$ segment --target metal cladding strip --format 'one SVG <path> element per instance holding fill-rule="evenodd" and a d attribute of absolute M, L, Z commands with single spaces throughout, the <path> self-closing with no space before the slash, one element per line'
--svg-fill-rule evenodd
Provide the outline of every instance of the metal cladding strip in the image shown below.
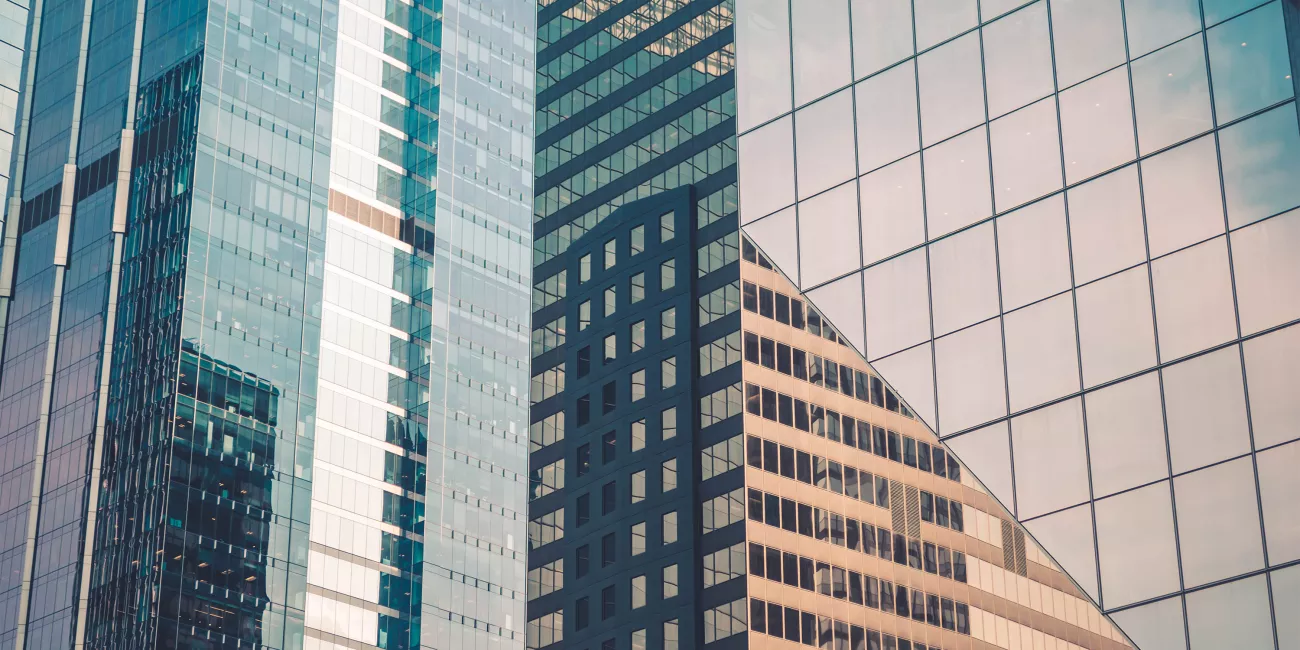
<path fill-rule="evenodd" d="M 72 224 L 73 200 L 75 196 L 77 169 L 76 163 L 80 131 L 80 117 L 84 101 L 85 82 L 94 0 L 84 0 L 75 88 L 72 107 L 68 155 L 64 170 L 53 261 L 55 273 L 49 339 L 40 399 L 40 408 L 33 465 L 32 497 L 28 512 L 29 519 L 24 555 L 15 646 L 16 650 L 24 650 L 31 602 L 31 587 L 35 561 L 36 536 L 41 508 L 41 490 L 44 483 L 45 459 L 53 391 L 54 370 L 58 347 L 65 277 Z M 33 92 L 35 55 L 29 60 L 28 103 Z M 29 119 L 24 119 L 23 140 L 27 137 Z M 32 41 L 36 40 L 38 33 L 34 22 Z M 84 573 L 86 567 L 80 567 L 79 574 Z M 12 269 L 8 281 L 12 284 Z"/>

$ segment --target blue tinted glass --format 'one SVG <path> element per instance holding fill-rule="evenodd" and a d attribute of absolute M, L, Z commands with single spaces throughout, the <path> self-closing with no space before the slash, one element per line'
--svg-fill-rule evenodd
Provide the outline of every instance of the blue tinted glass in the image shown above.
<path fill-rule="evenodd" d="M 1280 3 L 1274 3 L 1208 30 L 1207 35 L 1217 123 L 1223 124 L 1291 97 L 1294 93 L 1287 50 L 1285 29 Z"/>

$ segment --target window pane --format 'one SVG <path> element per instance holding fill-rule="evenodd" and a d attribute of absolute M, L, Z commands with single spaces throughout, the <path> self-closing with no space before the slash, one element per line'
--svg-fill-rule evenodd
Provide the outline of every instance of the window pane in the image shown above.
<path fill-rule="evenodd" d="M 926 210 L 929 238 L 934 239 L 977 221 L 992 214 L 987 134 L 982 126 L 925 152 L 924 163 Z"/>
<path fill-rule="evenodd" d="M 1230 226 L 1236 228 L 1300 205 L 1300 184 L 1294 181 L 1300 177 L 1300 138 L 1295 104 L 1288 104 L 1224 129 L 1220 134 L 1220 141 L 1225 189 Z"/>
<path fill-rule="evenodd" d="M 987 422 L 1006 414 L 1006 403 L 1002 348 L 1002 332 L 997 320 L 991 320 L 940 339 L 935 344 L 938 385 L 937 393 L 943 397 L 939 402 L 939 431 L 945 435 Z M 979 475 L 978 468 L 971 467 Z"/>
<path fill-rule="evenodd" d="M 976 0 L 914 0 L 917 46 L 922 51 L 976 25 L 978 16 Z"/>
<path fill-rule="evenodd" d="M 925 423 L 934 429 L 936 423 L 935 412 L 934 380 L 931 345 L 925 344 L 872 363 L 882 376 L 890 377 L 891 385 Z"/>
<path fill-rule="evenodd" d="M 1135 643 L 1139 648 L 1159 650 L 1187 650 L 1182 597 L 1175 596 L 1164 600 L 1111 614 L 1112 618 Z"/>
<path fill-rule="evenodd" d="M 1101 569 L 1103 607 L 1113 608 L 1176 591 L 1180 587 L 1169 484 L 1164 482 L 1098 501 L 1094 505 Z"/>
<path fill-rule="evenodd" d="M 1269 615 L 1269 595 L 1264 576 L 1255 576 L 1208 589 L 1190 593 L 1186 597 L 1188 632 L 1192 648 L 1267 648 L 1273 645 L 1272 621 Z M 1279 619 L 1288 617 L 1279 609 Z"/>
<path fill-rule="evenodd" d="M 1152 267 L 1159 346 L 1162 360 L 1172 360 L 1226 341 L 1237 335 L 1225 237 L 1221 237 L 1154 261 Z"/>
<path fill-rule="evenodd" d="M 988 109 L 991 118 L 1003 115 L 1044 97 L 1054 91 L 1046 2 L 1039 2 L 986 25 L 983 30 Z"/>
<path fill-rule="evenodd" d="M 858 199 L 854 183 L 848 183 L 803 202 L 798 206 L 799 226 L 800 267 L 799 272 L 800 286 L 806 289 L 860 268 L 860 260 L 858 226 Z"/>
<path fill-rule="evenodd" d="M 919 155 L 914 155 L 862 177 L 859 182 L 861 206 L 862 240 L 864 263 L 868 264 L 924 242 L 924 219 Z"/>
<path fill-rule="evenodd" d="M 1060 141 L 1057 123 L 1056 103 L 1052 97 L 993 122 L 991 128 L 993 156 L 995 211 L 1001 212 L 1062 188 L 1062 179 Z"/>
<path fill-rule="evenodd" d="M 1092 515 L 1090 506 L 1086 504 L 1027 522 L 1025 526 L 1070 576 L 1081 585 L 1086 592 L 1095 599 L 1098 595 L 1096 561 L 1092 528 Z"/>
<path fill-rule="evenodd" d="M 1084 386 L 1093 386 L 1156 365 L 1155 336 L 1152 314 L 1148 271 L 1145 265 L 1079 288 L 1076 293 Z"/>
<path fill-rule="evenodd" d="M 789 5 L 787 0 L 746 0 L 741 11 L 737 12 L 735 26 L 737 56 L 743 63 L 735 67 L 737 92 L 737 126 L 741 132 L 791 110 L 791 73 Z"/>
<path fill-rule="evenodd" d="M 792 15 L 795 105 L 799 106 L 851 82 L 851 60 L 849 34 L 848 0 L 803 0 Z"/>
<path fill-rule="evenodd" d="M 1256 448 L 1262 448 L 1300 437 L 1300 431 L 1294 424 L 1300 421 L 1300 400 L 1295 399 L 1295 387 L 1300 385 L 1300 326 L 1294 326 L 1245 342 L 1244 347 L 1248 386 L 1250 387 L 1250 414 Z"/>
<path fill-rule="evenodd" d="M 945 441 L 953 451 L 996 499 L 1009 509 L 1014 509 L 1010 455 L 1010 448 L 1008 424 L 1004 421 Z"/>
<path fill-rule="evenodd" d="M 1248 452 L 1250 448 L 1239 352 L 1235 345 L 1166 368 L 1163 372 L 1166 413 L 1172 469 L 1177 474 Z"/>
<path fill-rule="evenodd" d="M 1300 211 L 1293 211 L 1234 232 L 1231 236 L 1235 279 L 1242 333 L 1249 334 L 1296 319 L 1300 314 L 1300 243 Z"/>
<path fill-rule="evenodd" d="M 998 290 L 996 256 L 993 226 L 988 223 L 930 244 L 931 285 L 935 334 L 941 335 L 996 315 L 998 311 Z"/>
<path fill-rule="evenodd" d="M 1146 254 L 1138 178 L 1136 166 L 1130 166 L 1067 191 L 1072 252 L 1076 284 L 1083 284 L 1146 260 Z"/>
<path fill-rule="evenodd" d="M 1300 518 L 1297 514 L 1294 502 L 1296 495 L 1300 495 L 1300 474 L 1295 469 L 1300 466 L 1300 441 L 1259 453 L 1257 457 L 1261 498 L 1263 506 L 1265 530 L 1270 563 L 1276 565 L 1300 558 Z"/>
<path fill-rule="evenodd" d="M 919 150 L 919 130 L 916 93 L 915 63 L 909 61 L 861 82 L 855 87 L 857 116 L 858 158 L 860 169 L 864 171 L 874 169 Z"/>
<path fill-rule="evenodd" d="M 855 78 L 861 78 L 907 57 L 913 53 L 913 29 L 912 8 L 910 0 L 851 0 L 853 43 L 853 57 Z"/>
<path fill-rule="evenodd" d="M 1141 162 L 1143 190 L 1151 257 L 1158 257 L 1174 250 L 1205 240 L 1224 231 L 1224 218 L 1214 137 L 1206 136 Z"/>
<path fill-rule="evenodd" d="M 1144 155 L 1208 130 L 1212 125 L 1203 44 L 1200 37 L 1186 39 L 1135 62 L 1131 65 L 1140 152 Z"/>
<path fill-rule="evenodd" d="M 917 250 L 867 269 L 864 273 L 866 312 L 867 352 L 871 359 L 882 357 L 928 339 L 930 330 L 930 315 L 925 250 Z"/>
<path fill-rule="evenodd" d="M 1241 16 L 1209 30 L 1207 36 L 1212 79 L 1214 83 L 1215 117 L 1222 124 L 1289 98 L 1294 95 L 1281 3 L 1275 2 L 1268 6 Z"/>
<path fill-rule="evenodd" d="M 1131 57 L 1136 58 L 1195 32 L 1201 28 L 1200 14 L 1197 0 L 1126 0 L 1124 4 Z"/>
<path fill-rule="evenodd" d="M 1294 566 L 1271 573 L 1275 620 L 1280 647 L 1292 649 L 1300 646 L 1300 617 L 1286 615 L 1300 610 L 1300 566 Z"/>
<path fill-rule="evenodd" d="M 923 145 L 928 146 L 978 124 L 985 119 L 980 43 L 977 33 L 971 33 L 919 56 L 920 97 Z"/>
<path fill-rule="evenodd" d="M 856 175 L 852 97 L 852 91 L 847 89 L 829 97 L 821 100 L 795 113 L 797 186 L 800 199 L 809 197 L 852 178 Z"/>
<path fill-rule="evenodd" d="M 1079 391 L 1079 370 L 1073 299 L 1070 295 L 1064 294 L 1005 315 L 1004 320 L 1010 404 L 1012 413 Z"/>
<path fill-rule="evenodd" d="M 1089 452 L 1094 494 L 1099 497 L 1167 477 L 1168 471 L 1160 388 L 1157 373 L 1151 373 L 1090 393 L 1085 397 L 1088 429 Z"/>
<path fill-rule="evenodd" d="M 1058 195 L 1025 207 L 998 218 L 997 223 L 998 253 L 1003 310 L 1011 310 L 1070 288 L 1070 275 L 1065 213 L 1063 197 Z"/>
<path fill-rule="evenodd" d="M 1189 588 L 1238 575 L 1264 567 L 1254 473 L 1250 457 L 1236 460 L 1174 478 L 1180 548 L 1185 586 Z"/>
<path fill-rule="evenodd" d="M 744 135 L 739 140 L 739 156 L 746 163 L 739 166 L 740 199 L 742 207 L 742 223 L 755 220 L 794 202 L 794 164 L 792 118 L 787 116 Z"/>
<path fill-rule="evenodd" d="M 1017 502 L 1016 515 L 1022 520 L 1087 501 L 1089 497 L 1088 474 L 1083 429 L 1083 413 L 1081 400 L 1075 398 L 1011 419 L 1012 451 L 1015 461 L 1015 475 Z"/>
<path fill-rule="evenodd" d="M 1127 70 L 1119 68 L 1060 93 L 1060 105 L 1066 176 L 1067 183 L 1072 184 L 1132 160 L 1136 154 L 1129 83 Z"/>
<path fill-rule="evenodd" d="M 1120 0 L 1051 0 L 1052 32 L 1058 84 L 1060 88 L 1066 88 L 1126 61 L 1122 13 Z"/>
<path fill-rule="evenodd" d="M 744 230 L 780 270 L 786 274 L 798 285 L 799 280 L 798 273 L 798 241 L 796 223 L 796 206 L 790 206 L 776 213 L 744 226 Z"/>

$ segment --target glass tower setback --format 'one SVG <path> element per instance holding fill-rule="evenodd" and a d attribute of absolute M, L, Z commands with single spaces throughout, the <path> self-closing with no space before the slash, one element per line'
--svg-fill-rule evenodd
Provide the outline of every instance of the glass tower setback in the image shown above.
<path fill-rule="evenodd" d="M 0 648 L 211 648 L 394 648 L 523 645 L 525 411 L 529 272 L 534 6 L 525 3 L 109 2 L 34 3 L 28 52 L 11 85 L 0 64 L 0 90 L 22 82 L 0 277 Z M 13 30 L 0 23 L 1 49 Z"/>
<path fill-rule="evenodd" d="M 996 1 L 937 3 L 904 0 L 801 3 L 753 0 L 738 5 L 741 222 L 746 233 L 1068 573 L 1073 580 L 1140 648 L 1289 648 L 1300 642 L 1286 616 L 1296 604 L 1294 509 L 1283 505 L 1297 486 L 1280 471 L 1298 452 L 1294 400 L 1286 397 L 1300 353 L 1300 270 L 1294 263 L 1300 229 L 1300 133 L 1295 96 L 1300 15 L 1294 2 Z"/>

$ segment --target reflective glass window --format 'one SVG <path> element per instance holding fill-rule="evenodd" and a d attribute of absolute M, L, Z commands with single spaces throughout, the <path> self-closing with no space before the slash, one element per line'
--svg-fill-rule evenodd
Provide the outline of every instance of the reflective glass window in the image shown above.
<path fill-rule="evenodd" d="M 924 146 L 929 146 L 978 124 L 985 119 L 984 99 L 979 34 L 971 33 L 949 42 L 918 57 L 922 138 Z"/>
<path fill-rule="evenodd" d="M 1094 494 L 1100 497 L 1167 477 L 1168 469 L 1159 379 L 1157 373 L 1149 373 L 1087 394 L 1085 398 L 1089 452 Z"/>
<path fill-rule="evenodd" d="M 1052 558 L 1094 598 L 1098 596 L 1096 558 L 1093 535 L 1088 532 L 1092 529 L 1092 508 L 1086 504 L 1026 522 L 1025 527 L 1045 549 L 1050 549 Z"/>
<path fill-rule="evenodd" d="M 862 250 L 864 262 L 868 264 L 924 242 L 924 219 L 922 196 L 920 156 L 914 155 L 863 176 L 859 181 L 859 191 L 861 206 Z"/>
<path fill-rule="evenodd" d="M 1230 236 L 1233 256 L 1233 268 L 1242 334 L 1248 334 L 1300 318 L 1300 238 L 1300 209 L 1250 226 L 1237 231 Z"/>
<path fill-rule="evenodd" d="M 1001 212 L 1062 188 L 1061 154 L 1055 98 L 1049 98 L 996 120 L 990 125 L 991 133 L 995 211 Z"/>
<path fill-rule="evenodd" d="M 1126 0 L 1124 4 L 1127 29 L 1131 57 L 1136 58 L 1193 33 L 1201 28 L 1200 11 L 1197 0 Z"/>
<path fill-rule="evenodd" d="M 930 330 L 930 314 L 925 250 L 917 250 L 869 268 L 864 273 L 867 331 L 867 354 L 872 358 L 884 356 L 928 339 Z"/>
<path fill-rule="evenodd" d="M 997 219 L 998 256 L 1003 310 L 1011 310 L 1070 288 L 1070 274 L 1064 201 L 1062 196 L 1057 195 L 1007 214 Z"/>
<path fill-rule="evenodd" d="M 739 137 L 739 156 L 744 162 L 738 166 L 742 223 L 755 220 L 795 201 L 794 182 L 793 119 L 787 116 Z"/>
<path fill-rule="evenodd" d="M 1272 621 L 1269 615 L 1269 593 L 1264 576 L 1255 576 L 1187 594 L 1186 603 L 1188 633 L 1192 649 L 1211 648 L 1267 648 L 1273 646 Z M 1279 612 L 1279 619 L 1287 616 Z"/>
<path fill-rule="evenodd" d="M 1176 596 L 1139 607 L 1112 613 L 1111 617 L 1135 643 L 1140 648 L 1158 650 L 1187 650 L 1182 598 Z"/>
<path fill-rule="evenodd" d="M 796 225 L 796 206 L 791 206 L 745 226 L 745 231 L 772 261 L 797 284 L 799 283 L 798 270 L 798 241 Z"/>
<path fill-rule="evenodd" d="M 944 441 L 953 451 L 989 491 L 1009 509 L 1014 509 L 1013 480 L 1011 470 L 1009 430 L 1007 421 L 1003 421 Z"/>
<path fill-rule="evenodd" d="M 1083 377 L 1085 386 L 1093 386 L 1156 365 L 1155 333 L 1152 315 L 1148 269 L 1143 265 L 1079 288 L 1076 293 Z"/>
<path fill-rule="evenodd" d="M 1010 410 L 1015 412 L 1079 391 L 1079 368 L 1075 324 L 1074 304 L 1071 295 L 1063 294 L 1004 315 L 1007 370 L 1009 388 Z"/>
<path fill-rule="evenodd" d="M 935 352 L 939 401 L 939 431 L 946 435 L 993 420 L 1006 414 L 1006 400 L 1003 368 L 1002 337 L 1001 327 L 997 320 L 991 320 L 936 340 Z M 978 476 L 980 470 L 971 466 Z"/>
<path fill-rule="evenodd" d="M 799 278 L 801 287 L 812 287 L 859 268 L 860 262 L 858 224 L 858 199 L 855 184 L 847 183 L 803 202 L 798 206 L 800 259 Z"/>
<path fill-rule="evenodd" d="M 1136 154 L 1132 108 L 1127 70 L 1120 68 L 1096 77 L 1060 93 L 1060 109 L 1066 180 L 1069 185 L 1133 160 Z"/>
<path fill-rule="evenodd" d="M 1295 497 L 1300 494 L 1300 472 L 1295 471 L 1300 465 L 1300 442 L 1293 443 L 1258 453 L 1257 459 L 1260 493 L 1263 508 L 1265 532 L 1270 563 L 1276 565 L 1300 558 L 1300 516 L 1296 511 Z"/>
<path fill-rule="evenodd" d="M 1285 23 L 1280 1 L 1238 17 L 1211 29 L 1206 33 L 1214 93 L 1215 116 L 1218 123 L 1223 124 L 1292 97 L 1294 93 L 1287 47 Z"/>
<path fill-rule="evenodd" d="M 1202 4 L 1206 26 L 1212 26 L 1226 19 L 1260 5 L 1265 4 L 1266 0 L 1203 0 Z"/>
<path fill-rule="evenodd" d="M 1067 192 L 1068 214 L 1071 238 L 1072 256 L 1076 284 L 1083 284 L 1146 260 L 1146 251 L 1138 177 L 1136 166 L 1130 166 L 1071 189 Z"/>
<path fill-rule="evenodd" d="M 928 236 L 933 239 L 975 222 L 992 214 L 987 134 L 982 126 L 924 152 L 925 199 Z"/>
<path fill-rule="evenodd" d="M 922 51 L 975 26 L 978 20 L 977 0 L 914 0 L 917 48 Z"/>
<path fill-rule="evenodd" d="M 1141 170 L 1151 257 L 1158 257 L 1174 250 L 1205 240 L 1224 231 L 1224 218 L 1219 179 L 1216 149 L 1213 136 L 1206 136 L 1142 161 Z"/>
<path fill-rule="evenodd" d="M 1221 237 L 1153 261 L 1152 268 L 1159 348 L 1162 360 L 1172 360 L 1226 341 L 1237 335 L 1226 243 L 1226 238 Z"/>
<path fill-rule="evenodd" d="M 1300 610 L 1300 566 L 1294 566 L 1275 571 L 1270 574 L 1272 585 L 1274 618 L 1277 628 L 1279 647 L 1290 649 L 1300 647 L 1300 618 L 1289 614 Z"/>
<path fill-rule="evenodd" d="M 1250 389 L 1250 411 L 1254 442 L 1258 449 L 1300 437 L 1300 432 L 1294 424 L 1300 421 L 1300 399 L 1295 398 L 1295 387 L 1300 385 L 1300 326 L 1295 325 L 1243 343 L 1248 385 Z"/>
<path fill-rule="evenodd" d="M 1239 350 L 1235 345 L 1164 368 L 1163 375 L 1166 414 L 1172 469 L 1177 474 L 1248 452 L 1250 448 Z"/>
<path fill-rule="evenodd" d="M 919 129 L 914 61 L 908 61 L 855 85 L 859 168 L 864 171 L 875 169 L 919 150 Z"/>
<path fill-rule="evenodd" d="M 1225 192 L 1230 226 L 1236 228 L 1300 205 L 1300 184 L 1294 181 L 1300 177 L 1300 134 L 1295 104 L 1288 104 L 1229 127 L 1219 132 Z"/>
<path fill-rule="evenodd" d="M 1057 79 L 1060 88 L 1066 88 L 1123 63 L 1126 58 L 1121 0 L 1052 0 L 1050 7 Z"/>
<path fill-rule="evenodd" d="M 1081 399 L 1074 398 L 1011 419 L 1012 451 L 1015 461 L 1015 478 L 1017 501 L 1017 516 L 1023 520 L 1084 502 L 1089 498 L 1088 474 L 1083 426 L 1083 413 Z"/>
<path fill-rule="evenodd" d="M 1212 125 L 1203 41 L 1198 36 L 1186 39 L 1132 63 L 1131 69 L 1139 148 L 1143 156 L 1205 131 Z"/>
<path fill-rule="evenodd" d="M 1263 553 L 1261 541 L 1254 472 L 1250 458 L 1242 458 L 1174 478 L 1180 549 L 1185 586 L 1190 588 L 1238 575 L 1263 567 Z"/>
<path fill-rule="evenodd" d="M 935 242 L 930 245 L 931 288 L 934 317 L 935 335 L 941 335 L 996 315 L 999 310 L 996 254 L 993 225 L 988 223 Z"/>
<path fill-rule="evenodd" d="M 1102 584 L 1102 605 L 1108 609 L 1170 593 L 1179 589 L 1179 577 L 1169 483 L 1163 482 L 1100 500 L 1095 503 L 1095 515 Z"/>
<path fill-rule="evenodd" d="M 738 129 L 743 132 L 791 109 L 791 74 L 789 4 L 787 0 L 746 0 L 735 18 L 736 49 L 744 64 L 736 66 L 737 120 Z"/>
<path fill-rule="evenodd" d="M 846 89 L 830 97 L 821 100 L 802 109 L 795 113 L 796 152 L 796 165 L 798 194 L 801 199 L 818 193 L 856 176 L 852 98 L 851 91 Z"/>
<path fill-rule="evenodd" d="M 913 29 L 912 2 L 908 0 L 850 0 L 852 19 L 854 78 L 860 78 L 884 68 L 913 54 Z"/>
<path fill-rule="evenodd" d="M 986 25 L 983 29 L 985 80 L 989 115 L 995 118 L 1027 105 L 1052 93 L 1054 86 L 1046 2 L 1038 2 Z M 953 4 L 944 0 L 938 0 L 946 4 Z"/>
<path fill-rule="evenodd" d="M 795 106 L 799 106 L 848 84 L 851 80 L 851 50 L 848 0 L 802 0 L 792 16 Z"/>

